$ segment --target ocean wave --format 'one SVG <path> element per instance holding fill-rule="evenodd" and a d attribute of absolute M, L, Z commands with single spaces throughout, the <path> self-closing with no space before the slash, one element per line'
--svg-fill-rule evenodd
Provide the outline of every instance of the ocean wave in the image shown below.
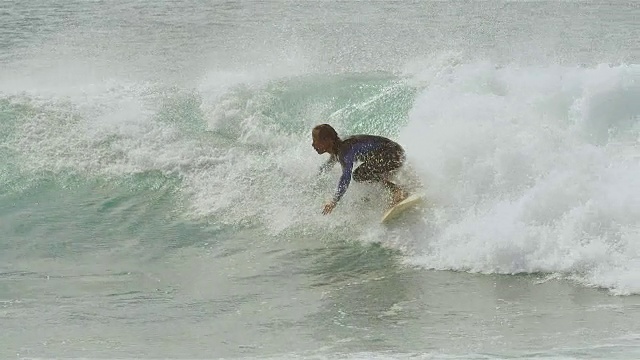
<path fill-rule="evenodd" d="M 289 74 L 253 75 L 209 72 L 195 89 L 180 89 L 112 80 L 108 86 L 64 87 L 58 95 L 26 88 L 10 93 L 3 89 L 3 114 L 12 124 L 4 134 L 5 182 L 18 172 L 23 179 L 54 174 L 116 179 L 155 173 L 180 180 L 174 184 L 188 205 L 181 208 L 185 217 L 231 225 L 253 224 L 261 227 L 265 234 L 283 236 L 328 232 L 346 240 L 381 243 L 403 250 L 408 263 L 428 268 L 488 273 L 554 273 L 589 286 L 604 287 L 617 294 L 640 293 L 640 280 L 637 276 L 640 203 L 638 141 L 640 134 L 637 78 L 640 70 L 636 65 L 564 66 L 523 66 L 464 61 L 455 54 L 445 54 L 429 62 L 414 62 L 401 73 Z M 385 228 L 378 223 L 383 206 L 380 188 L 354 183 L 332 217 L 319 216 L 320 205 L 333 193 L 339 170 L 321 178 L 315 175 L 324 158 L 316 155 L 310 147 L 310 128 L 321 122 L 331 122 L 341 134 L 374 133 L 396 138 L 407 150 L 411 166 L 426 186 L 429 205 L 411 226 Z"/>
<path fill-rule="evenodd" d="M 640 89 L 636 80 L 640 74 L 640 68 L 634 65 L 583 67 L 550 66 L 544 67 L 495 66 L 490 63 L 453 65 L 431 77 L 432 81 L 417 98 L 410 115 L 411 120 L 400 136 L 428 188 L 429 196 L 437 201 L 430 219 L 437 230 L 428 237 L 415 239 L 420 254 L 411 257 L 410 262 L 430 268 L 489 273 L 558 273 L 586 285 L 606 288 L 617 294 L 640 293 L 640 278 L 636 276 L 640 251 L 636 241 L 640 234 L 640 188 L 636 179 L 640 171 L 640 158 L 637 153 L 640 136 L 640 106 L 637 101 Z"/>

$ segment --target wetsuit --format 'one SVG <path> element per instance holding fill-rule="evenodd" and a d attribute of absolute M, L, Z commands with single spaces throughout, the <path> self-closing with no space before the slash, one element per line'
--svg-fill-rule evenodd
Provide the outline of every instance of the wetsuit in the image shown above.
<path fill-rule="evenodd" d="M 352 176 L 352 172 L 355 162 L 363 162 L 353 172 L 353 180 L 360 182 L 366 181 L 373 182 L 380 182 L 385 181 L 385 185 L 389 187 L 396 187 L 386 179 L 387 175 L 401 167 L 405 159 L 405 154 L 403 148 L 398 144 L 387 138 L 373 135 L 356 135 L 347 138 L 340 143 L 338 153 L 330 159 L 321 169 L 322 172 L 329 169 L 336 161 L 340 162 L 342 169 L 342 175 L 339 181 L 338 187 L 333 199 L 335 202 L 339 201 L 346 191 L 350 183 Z"/>

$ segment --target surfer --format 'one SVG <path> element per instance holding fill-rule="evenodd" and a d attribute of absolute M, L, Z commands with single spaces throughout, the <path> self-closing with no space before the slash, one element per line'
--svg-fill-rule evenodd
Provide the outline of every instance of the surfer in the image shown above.
<path fill-rule="evenodd" d="M 340 139 L 334 128 L 327 124 L 321 124 L 312 129 L 313 148 L 320 154 L 329 153 L 330 157 L 326 163 L 321 166 L 320 173 L 330 170 L 337 161 L 342 165 L 342 173 L 337 190 L 332 200 L 324 205 L 323 214 L 329 214 L 335 207 L 348 188 L 352 177 L 353 166 L 356 161 L 363 162 L 353 172 L 353 179 L 358 182 L 380 182 L 390 193 L 392 206 L 407 198 L 407 192 L 389 180 L 392 175 L 403 165 L 405 158 L 404 150 L 400 145 L 387 138 L 373 135 L 356 135 L 345 138 L 344 140 Z"/>

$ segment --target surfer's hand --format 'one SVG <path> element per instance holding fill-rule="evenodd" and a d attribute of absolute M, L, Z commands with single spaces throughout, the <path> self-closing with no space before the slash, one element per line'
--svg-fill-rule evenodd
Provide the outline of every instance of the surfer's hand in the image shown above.
<path fill-rule="evenodd" d="M 324 205 L 324 207 L 322 212 L 324 216 L 325 215 L 329 214 L 335 207 L 337 203 L 335 201 L 331 201 Z"/>

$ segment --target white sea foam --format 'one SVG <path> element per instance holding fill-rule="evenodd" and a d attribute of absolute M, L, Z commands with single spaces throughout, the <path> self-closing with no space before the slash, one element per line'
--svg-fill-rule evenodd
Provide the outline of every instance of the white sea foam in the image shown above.
<path fill-rule="evenodd" d="M 455 64 L 434 74 L 433 68 L 425 70 L 430 82 L 416 100 L 401 138 L 427 186 L 427 192 L 435 202 L 429 219 L 437 230 L 428 236 L 416 240 L 419 252 L 409 261 L 429 268 L 491 273 L 549 272 L 561 274 L 588 285 L 609 288 L 614 294 L 640 293 L 640 279 L 637 275 L 640 264 L 640 158 L 638 154 L 640 133 L 640 67 L 634 66 L 560 67 L 496 67 L 489 63 Z"/>
<path fill-rule="evenodd" d="M 80 171 L 100 176 L 118 176 L 157 170 L 180 176 L 183 191 L 190 204 L 187 215 L 231 224 L 261 223 L 269 233 L 281 234 L 292 228 L 335 230 L 365 241 L 381 241 L 407 251 L 409 262 L 430 268 L 492 273 L 549 272 L 575 279 L 583 284 L 608 288 L 619 294 L 640 293 L 639 263 L 640 161 L 638 153 L 640 134 L 640 68 L 630 65 L 585 67 L 549 66 L 544 67 L 496 66 L 489 62 L 465 63 L 451 53 L 425 64 L 413 63 L 403 77 L 407 85 L 421 88 L 399 139 L 425 185 L 431 205 L 422 222 L 407 232 L 382 229 L 378 222 L 381 200 L 366 204 L 361 200 L 380 190 L 354 183 L 332 218 L 319 216 L 320 205 L 333 193 L 339 170 L 326 177 L 316 177 L 317 166 L 324 160 L 311 150 L 308 130 L 284 130 L 281 117 L 264 114 L 276 93 L 265 88 L 275 79 L 285 86 L 305 68 L 209 72 L 193 90 L 206 131 L 193 135 L 174 122 L 162 121 L 158 115 L 167 99 L 179 96 L 181 91 L 116 79 L 100 82 L 63 79 L 52 73 L 54 86 L 38 86 L 38 76 L 16 80 L 0 89 L 5 96 L 40 108 L 39 113 L 21 120 L 8 146 L 21 155 L 21 168 L 32 171 Z M 308 129 L 323 120 L 332 104 L 315 102 L 296 108 L 296 128 Z M 380 93 L 359 102 L 375 108 Z M 339 130 L 349 127 L 339 115 L 331 119 Z"/>

